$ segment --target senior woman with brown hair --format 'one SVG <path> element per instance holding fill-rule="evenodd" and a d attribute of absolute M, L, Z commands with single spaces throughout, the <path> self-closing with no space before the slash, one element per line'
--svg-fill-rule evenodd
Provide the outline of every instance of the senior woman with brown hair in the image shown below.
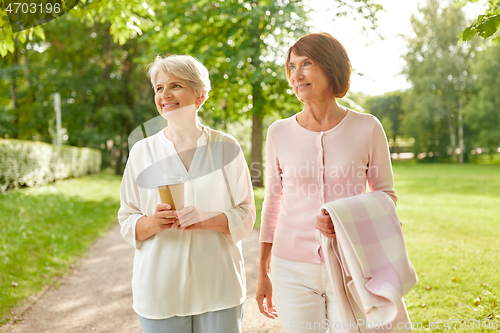
<path fill-rule="evenodd" d="M 344 97 L 350 87 L 351 64 L 346 51 L 342 44 L 329 33 L 314 33 L 302 37 L 288 50 L 286 62 L 286 76 L 296 96 L 305 105 L 301 112 L 289 118 L 277 121 L 268 128 L 266 148 L 266 187 L 262 213 L 259 279 L 256 297 L 261 313 L 270 318 L 279 317 L 285 332 L 327 332 L 344 332 L 334 328 L 341 319 L 329 280 L 317 230 L 327 237 L 336 237 L 331 217 L 318 215 L 322 204 L 342 198 L 365 193 L 368 185 L 371 191 L 380 190 L 385 192 L 396 202 L 397 198 L 393 185 L 393 177 L 387 140 L 380 122 L 372 115 L 359 113 L 339 105 L 335 99 Z"/>
<path fill-rule="evenodd" d="M 131 149 L 121 184 L 121 205 L 118 215 L 123 238 L 135 248 L 132 284 L 133 296 L 133 307 L 139 317 L 142 332 L 201 333 L 240 332 L 246 290 L 241 241 L 252 229 L 255 219 L 255 210 L 251 180 L 246 161 L 237 141 L 229 135 L 201 124 L 198 119 L 198 112 L 208 96 L 210 85 L 208 69 L 192 56 L 173 55 L 166 57 L 158 56 L 150 66 L 149 74 L 155 94 L 155 104 L 160 115 L 167 119 L 168 125 L 157 133 L 136 143 Z M 161 203 L 157 183 L 164 178 L 184 179 L 184 202 L 187 206 L 176 212 L 169 204 Z"/>

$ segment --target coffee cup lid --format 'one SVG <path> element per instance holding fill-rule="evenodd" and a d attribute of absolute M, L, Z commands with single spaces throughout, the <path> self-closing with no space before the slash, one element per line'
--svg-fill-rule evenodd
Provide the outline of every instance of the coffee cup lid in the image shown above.
<path fill-rule="evenodd" d="M 158 182 L 158 186 L 167 185 L 172 185 L 176 184 L 185 183 L 186 182 L 186 178 L 182 176 L 169 176 L 171 177 L 166 177 L 162 179 Z"/>

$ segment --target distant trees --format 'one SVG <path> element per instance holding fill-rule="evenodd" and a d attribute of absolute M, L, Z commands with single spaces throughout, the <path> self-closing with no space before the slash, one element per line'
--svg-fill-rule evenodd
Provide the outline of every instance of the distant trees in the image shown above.
<path fill-rule="evenodd" d="M 500 46 L 488 47 L 484 50 L 478 53 L 471 67 L 471 82 L 473 93 L 464 109 L 464 122 L 470 126 L 471 137 L 470 142 L 473 148 L 480 147 L 491 153 L 496 151 L 500 144 Z"/>
<path fill-rule="evenodd" d="M 127 157 L 127 137 L 131 130 L 156 115 L 153 100 L 153 94 L 146 77 L 146 66 L 158 54 L 190 54 L 202 61 L 210 71 L 213 89 L 200 115 L 208 125 L 223 129 L 228 123 L 245 119 L 252 122 L 251 167 L 254 186 L 263 186 L 262 148 L 265 131 L 264 119 L 271 114 L 287 116 L 301 110 L 301 104 L 294 96 L 285 78 L 283 60 L 288 45 L 307 32 L 307 12 L 301 0 L 232 0 L 124 1 L 108 0 L 99 1 L 81 0 L 84 5 L 47 24 L 13 34 L 7 20 L 5 8 L 0 8 L 0 54 L 0 124 L 1 136 L 16 137 L 50 142 L 54 135 L 55 120 L 51 96 L 57 90 L 63 98 L 63 126 L 66 132 L 68 144 L 100 148 L 105 152 L 104 161 L 111 164 L 119 174 Z M 353 18 L 368 20 L 373 27 L 375 20 L 375 12 L 382 7 L 371 0 L 340 0 L 337 15 L 351 13 Z"/>
<path fill-rule="evenodd" d="M 37 38 L 25 39 L 11 47 L 9 39 L 15 40 L 27 33 L 7 35 L 0 42 L 4 46 L 0 63 L 0 86 L 5 87 L 0 94 L 0 127 L 2 135 L 50 142 L 54 133 L 54 116 L 51 95 L 58 90 L 63 97 L 63 127 L 67 130 L 67 144 L 100 148 L 107 153 L 104 160 L 114 166 L 116 173 L 121 173 L 127 154 L 127 136 L 137 126 L 156 115 L 153 99 L 153 93 L 146 76 L 146 66 L 158 54 L 190 54 L 202 61 L 210 71 L 213 89 L 200 115 L 210 125 L 222 128 L 229 122 L 248 118 L 252 119 L 252 177 L 256 186 L 263 186 L 262 154 L 263 118 L 273 110 L 278 110 L 287 115 L 299 110 L 299 103 L 292 95 L 285 78 L 283 66 L 276 62 L 283 57 L 286 44 L 306 33 L 305 25 L 307 14 L 301 1 L 256 0 L 246 1 L 183 0 L 175 1 L 130 1 L 126 3 L 111 0 L 87 2 L 85 7 L 78 9 L 36 29 L 44 34 Z M 0 29 L 7 26 L 3 20 Z"/>
<path fill-rule="evenodd" d="M 395 92 L 368 98 L 365 107 L 382 121 L 388 137 L 393 144 L 393 152 L 397 152 L 396 137 L 415 139 L 412 149 L 415 156 L 424 152 L 424 161 L 446 161 L 465 162 L 476 148 L 492 153 L 500 146 L 500 48 L 477 39 L 458 45 L 456 36 L 466 24 L 462 10 L 449 1 L 428 0 L 419 10 L 421 15 L 412 17 L 412 24 L 415 35 L 407 37 L 408 52 L 404 57 L 406 64 L 404 71 L 413 88 L 403 92 Z"/>
<path fill-rule="evenodd" d="M 385 130 L 387 136 L 391 143 L 391 153 L 399 153 L 399 149 L 397 143 L 397 138 L 403 134 L 401 127 L 401 122 L 403 118 L 401 95 L 402 92 L 396 91 L 394 92 L 390 92 L 380 96 L 374 96 L 367 99 L 365 107 L 381 121 Z"/>
<path fill-rule="evenodd" d="M 301 1 L 254 0 L 248 1 L 205 1 L 195 2 L 188 0 L 172 2 L 165 10 L 159 10 L 157 14 L 158 30 L 166 33 L 156 35 L 151 39 L 150 50 L 156 53 L 187 53 L 196 57 L 209 68 L 213 86 L 212 96 L 205 105 L 205 111 L 201 114 L 208 122 L 224 125 L 229 121 L 237 121 L 247 117 L 252 120 L 251 169 L 253 185 L 259 187 L 263 186 L 263 118 L 274 110 L 279 110 L 286 114 L 298 110 L 298 102 L 291 98 L 283 67 L 276 62 L 283 58 L 287 43 L 306 33 L 307 14 Z"/>
<path fill-rule="evenodd" d="M 468 60 L 474 48 L 467 44 L 457 45 L 457 35 L 465 23 L 462 11 L 454 6 L 451 1 L 446 2 L 435 0 L 428 0 L 426 5 L 418 9 L 424 16 L 420 19 L 413 17 L 412 24 L 416 36 L 407 38 L 409 50 L 405 58 L 407 64 L 406 73 L 413 86 L 412 91 L 414 96 L 412 108 L 414 113 L 419 115 L 412 120 L 415 129 L 423 125 L 428 130 L 424 133 L 420 130 L 414 133 L 416 140 L 420 142 L 425 152 L 432 155 L 437 154 L 443 156 L 452 155 L 456 161 L 457 154 L 459 159 L 463 161 L 463 129 L 462 112 L 466 91 L 465 91 L 468 78 Z"/>
<path fill-rule="evenodd" d="M 49 142 L 55 138 L 55 119 L 52 96 L 55 91 L 61 92 L 63 107 L 63 122 L 67 144 L 103 149 L 105 166 L 112 166 L 116 173 L 121 173 L 128 154 L 127 137 L 133 129 L 157 115 L 153 102 L 153 93 L 146 75 L 146 66 L 158 54 L 190 54 L 202 61 L 209 69 L 213 87 L 200 115 L 206 124 L 223 130 L 231 123 L 243 121 L 251 124 L 251 148 L 248 153 L 254 185 L 263 186 L 262 151 L 266 125 L 272 117 L 286 117 L 301 110 L 302 105 L 294 96 L 285 78 L 283 61 L 288 45 L 307 32 L 307 10 L 300 0 L 228 0 L 128 1 L 104 0 L 91 2 L 49 23 L 14 34 L 8 28 L 4 8 L 0 14 L 0 31 L 0 136 Z M 459 161 L 467 159 L 466 153 L 477 146 L 494 151 L 499 144 L 499 50 L 475 39 L 459 45 L 457 36 L 466 24 L 460 8 L 454 7 L 452 1 L 430 0 L 420 8 L 422 15 L 413 19 L 415 35 L 408 38 L 409 51 L 405 58 L 407 64 L 405 72 L 412 84 L 413 89 L 373 97 L 353 98 L 354 102 L 369 110 L 380 118 L 392 143 L 392 152 L 398 152 L 398 137 L 415 138 L 414 153 L 425 152 L 428 160 L 452 159 Z M 381 7 L 371 0 L 341 0 L 336 15 L 350 13 L 375 25 L 375 13 Z"/>

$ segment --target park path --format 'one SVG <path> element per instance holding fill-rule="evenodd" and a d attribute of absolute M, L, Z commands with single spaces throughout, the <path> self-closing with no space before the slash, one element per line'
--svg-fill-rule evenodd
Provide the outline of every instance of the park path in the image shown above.
<path fill-rule="evenodd" d="M 0 328 L 5 333 L 73 333 L 96 332 L 131 333 L 141 333 L 140 326 L 136 315 L 132 308 L 131 279 L 134 249 L 123 240 L 118 225 L 111 229 L 107 235 L 97 240 L 90 249 L 87 256 L 73 269 L 73 273 L 63 278 L 60 282 L 60 287 L 52 287 L 40 296 L 37 302 L 21 315 L 21 320 L 17 323 Z M 254 299 L 257 285 L 259 252 L 258 231 L 254 229 L 249 236 L 243 240 L 243 249 L 247 279 L 248 297 L 245 303 L 245 313 L 243 323 L 243 333 L 283 333 L 279 320 L 272 320 L 261 315 Z"/>

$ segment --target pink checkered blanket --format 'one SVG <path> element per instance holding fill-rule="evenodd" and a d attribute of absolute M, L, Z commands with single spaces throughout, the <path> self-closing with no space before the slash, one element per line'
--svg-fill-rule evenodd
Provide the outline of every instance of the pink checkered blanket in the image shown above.
<path fill-rule="evenodd" d="M 401 223 L 392 200 L 382 190 L 341 199 L 324 204 L 320 209 L 323 214 L 328 211 L 335 226 L 336 238 L 330 238 L 320 235 L 321 244 L 331 283 L 334 289 L 343 319 L 347 324 L 355 321 L 357 325 L 350 325 L 347 332 L 411 332 L 411 324 L 402 297 L 412 289 L 417 282 L 416 272 L 409 259 L 401 227 Z"/>

